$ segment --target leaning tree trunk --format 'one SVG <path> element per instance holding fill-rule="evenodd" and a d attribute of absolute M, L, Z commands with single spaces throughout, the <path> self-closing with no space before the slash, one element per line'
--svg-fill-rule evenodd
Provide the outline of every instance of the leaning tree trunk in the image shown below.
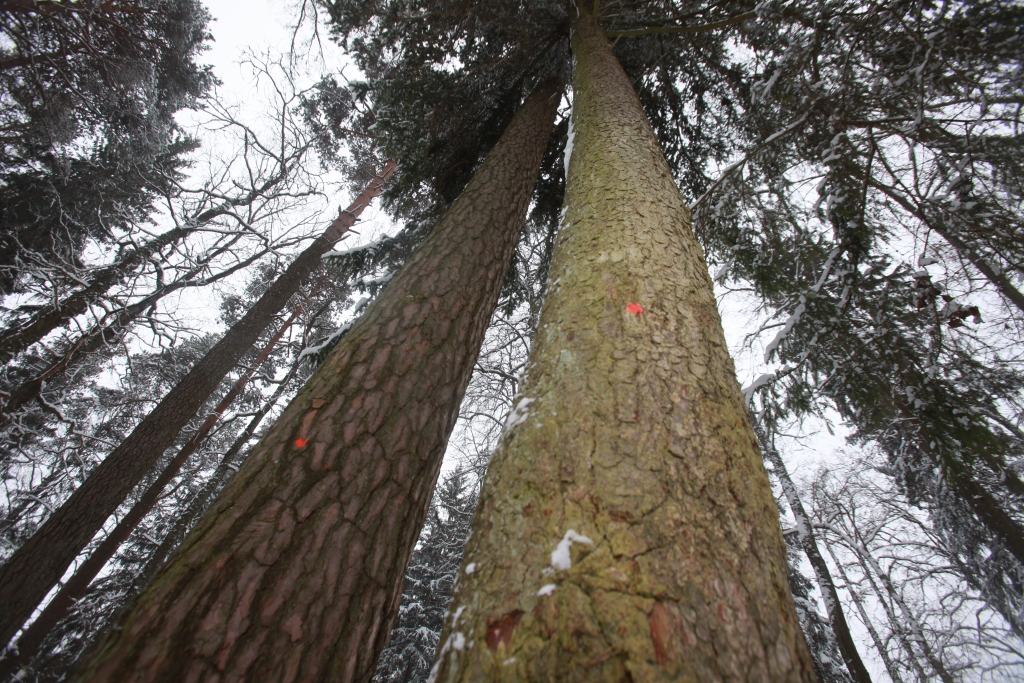
<path fill-rule="evenodd" d="M 135 597 L 146 587 L 171 554 L 181 543 L 190 529 L 208 508 L 247 455 L 245 448 L 263 420 L 276 406 L 305 361 L 297 356 L 288 372 L 281 380 L 274 392 L 256 412 L 222 457 L 220 462 L 203 487 L 188 503 L 162 541 L 146 562 L 129 589 L 126 603 L 133 602 Z"/>
<path fill-rule="evenodd" d="M 549 287 L 525 380 L 488 471 L 435 668 L 438 681 L 814 681 L 814 668 L 793 606 L 777 509 L 728 352 L 703 254 L 690 228 L 688 212 L 635 93 L 592 14 L 580 2 L 572 33 L 575 143 L 569 167 L 564 222 L 553 254 Z"/>
<path fill-rule="evenodd" d="M 345 683 L 370 680 L 400 602 L 405 569 L 427 509 L 447 441 L 520 233 L 559 99 L 558 87 L 547 83 L 528 99 L 470 183 L 394 280 L 362 316 L 267 433 L 167 565 L 141 595 L 135 607 L 86 664 L 83 680 L 168 682 L 189 681 L 327 681 Z"/>
<path fill-rule="evenodd" d="M 812 520 L 807 514 L 786 466 L 779 453 L 763 431 L 759 427 L 754 429 L 758 436 L 764 457 L 770 462 L 795 519 L 800 543 L 813 569 L 822 596 L 829 622 L 836 637 L 836 641 L 850 675 L 855 683 L 872 683 L 871 677 L 859 654 L 843 610 L 836 587 L 827 564 L 819 550 Z"/>
<path fill-rule="evenodd" d="M 388 162 L 385 169 L 337 219 L 295 259 L 273 285 L 254 305 L 160 402 L 120 445 L 111 452 L 72 495 L 0 569 L 0 643 L 7 643 L 115 510 L 152 467 L 225 376 L 257 339 L 320 261 L 321 257 L 354 223 L 357 216 L 380 190 L 395 168 L 394 162 Z"/>
<path fill-rule="evenodd" d="M 297 306 L 289 318 L 267 342 L 250 367 L 242 373 L 204 421 L 196 432 L 182 447 L 127 513 L 65 583 L 37 617 L 23 632 L 16 642 L 16 654 L 0 659 L 0 681 L 33 658 L 49 633 L 66 615 L 73 606 L 84 594 L 93 580 L 114 556 L 118 549 L 159 501 L 164 490 L 178 474 L 191 456 L 205 440 L 223 414 L 243 391 L 251 378 L 267 360 L 282 337 L 302 311 L 302 306 Z"/>

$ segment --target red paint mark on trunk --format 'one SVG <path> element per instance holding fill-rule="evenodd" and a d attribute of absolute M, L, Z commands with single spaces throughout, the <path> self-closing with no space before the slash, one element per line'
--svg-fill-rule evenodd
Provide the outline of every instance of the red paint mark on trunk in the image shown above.
<path fill-rule="evenodd" d="M 308 439 L 300 437 L 295 440 L 295 445 L 300 448 L 301 448 L 308 444 Z"/>
<path fill-rule="evenodd" d="M 497 619 L 492 618 L 488 618 L 488 626 L 485 639 L 488 647 L 492 652 L 497 650 L 500 645 L 507 644 L 511 641 L 514 630 L 521 618 L 523 612 L 519 610 L 515 610 Z"/>
<path fill-rule="evenodd" d="M 644 308 L 640 304 L 635 302 L 632 302 L 627 305 L 626 310 L 629 312 L 639 314 L 644 312 Z"/>

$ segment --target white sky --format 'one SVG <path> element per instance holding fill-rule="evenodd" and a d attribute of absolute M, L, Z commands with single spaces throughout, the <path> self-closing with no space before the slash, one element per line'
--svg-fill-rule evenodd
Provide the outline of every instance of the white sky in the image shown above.
<path fill-rule="evenodd" d="M 212 64 L 216 75 L 222 82 L 219 93 L 227 102 L 253 102 L 253 81 L 248 69 L 240 63 L 246 51 L 282 54 L 290 49 L 293 34 L 292 27 L 298 16 L 296 0 L 277 2 L 270 0 L 205 0 L 213 19 L 211 29 L 214 39 L 211 49 L 203 55 L 203 61 Z M 835 435 L 830 434 L 821 423 L 807 421 L 802 429 L 794 430 L 795 438 L 784 439 L 778 444 L 796 480 L 809 479 L 819 467 L 842 459 L 846 430 L 838 424 Z M 773 331 L 754 349 L 743 351 L 743 336 L 756 329 L 761 320 L 752 315 L 752 306 L 742 296 L 730 295 L 719 299 L 727 341 L 736 363 L 738 379 L 742 387 L 750 384 L 756 376 L 775 368 L 765 366 L 762 359 L 763 345 L 772 339 Z M 310 73 L 322 70 L 354 76 L 356 72 L 336 47 L 328 41 L 326 33 L 321 26 L 324 54 L 320 55 L 316 45 L 308 56 Z M 385 230 L 391 233 L 395 228 L 379 210 L 370 210 L 358 239 L 347 244 L 355 245 L 371 240 Z M 216 302 L 215 293 L 209 292 L 210 301 L 179 302 L 180 307 L 193 309 L 196 317 L 202 318 Z M 873 661 L 872 653 L 864 651 L 870 667 L 880 670 L 880 663 Z M 348 197 L 339 197 L 331 206 L 348 204 Z M 453 462 L 445 462 L 445 470 L 455 467 Z"/>

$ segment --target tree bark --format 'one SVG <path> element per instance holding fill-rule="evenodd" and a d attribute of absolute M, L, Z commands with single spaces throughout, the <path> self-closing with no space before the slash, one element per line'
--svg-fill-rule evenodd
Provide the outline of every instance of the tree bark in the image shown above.
<path fill-rule="evenodd" d="M 395 168 L 394 162 L 388 162 L 385 169 L 339 217 L 293 261 L 282 275 L 256 303 L 162 400 L 119 446 L 110 453 L 69 498 L 0 569 L 0 643 L 7 643 L 104 523 L 152 467 L 225 376 L 264 331 L 278 312 L 298 290 L 304 280 L 319 263 L 322 255 L 354 224 L 356 217 L 380 190 Z"/>
<path fill-rule="evenodd" d="M 300 305 L 265 345 L 251 366 L 236 381 L 195 433 L 168 464 L 131 509 L 83 563 L 17 640 L 17 654 L 0 660 L 0 681 L 12 674 L 15 669 L 33 658 L 47 635 L 85 593 L 89 585 L 156 504 L 167 485 L 175 478 L 187 461 L 205 439 L 223 414 L 245 388 L 252 376 L 270 356 L 279 341 L 301 312 Z"/>
<path fill-rule="evenodd" d="M 255 433 L 259 425 L 266 416 L 277 404 L 290 382 L 297 373 L 302 359 L 296 358 L 289 372 L 281 381 L 274 393 L 252 417 L 246 427 L 224 454 L 219 465 L 201 490 L 189 504 L 187 510 L 181 514 L 135 580 L 129 594 L 129 600 L 133 600 L 149 583 L 171 554 L 181 543 L 198 518 L 207 510 L 215 496 L 224 486 L 230 475 L 236 471 L 244 456 L 242 450 Z"/>
<path fill-rule="evenodd" d="M 520 233 L 559 100 L 556 84 L 544 84 L 528 99 L 459 198 L 387 288 L 355 324 L 263 438 L 172 559 L 140 597 L 134 609 L 86 664 L 81 680 L 169 682 L 190 681 L 326 681 L 345 683 L 370 680 L 400 601 L 406 566 L 426 512 L 446 444 Z"/>
<path fill-rule="evenodd" d="M 784 494 L 796 521 L 798 535 L 802 547 L 814 571 L 822 596 L 830 624 L 836 637 L 836 641 L 854 683 L 872 683 L 871 677 L 860 656 L 848 624 L 829 568 L 819 550 L 813 528 L 813 522 L 804 509 L 802 502 L 785 464 L 777 450 L 760 428 L 755 428 L 765 458 L 772 464 L 774 473 L 780 482 Z"/>
<path fill-rule="evenodd" d="M 689 213 L 635 93 L 592 14 L 580 2 L 572 33 L 575 138 L 568 175 L 565 217 L 552 258 L 551 279 L 524 384 L 490 465 L 435 668 L 436 681 L 815 681 L 814 667 L 793 606 L 777 509 L 728 352 L 702 250 L 691 230 Z"/>

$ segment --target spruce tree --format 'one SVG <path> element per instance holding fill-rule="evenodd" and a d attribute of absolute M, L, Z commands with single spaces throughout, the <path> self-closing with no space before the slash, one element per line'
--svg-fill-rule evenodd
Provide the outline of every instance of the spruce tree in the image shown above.
<path fill-rule="evenodd" d="M 57 263 L 80 266 L 80 252 L 89 239 L 110 244 L 119 228 L 153 214 L 155 199 L 179 181 L 186 154 L 196 143 L 182 134 L 173 117 L 178 110 L 193 106 L 216 83 L 208 68 L 196 63 L 208 40 L 209 15 L 197 0 L 145 0 L 127 5 L 86 0 L 74 3 L 50 2 L 7 2 L 0 9 L 0 34 L 4 39 L 0 54 L 0 110 L 5 132 L 0 157 L 0 227 L 0 292 L 18 291 L 37 268 Z"/>
<path fill-rule="evenodd" d="M 397 619 L 378 662 L 373 683 L 424 683 L 429 676 L 445 615 L 459 571 L 464 547 L 477 503 L 475 484 L 461 468 L 444 478 L 436 490 L 416 548 L 410 558 Z"/>
<path fill-rule="evenodd" d="M 525 219 L 528 203 L 561 95 L 557 80 L 539 82 L 460 196 L 405 266 L 350 330 L 261 441 L 165 569 L 156 576 L 122 624 L 88 662 L 82 677 L 93 682 L 140 676 L 152 681 L 229 676 L 265 680 L 368 680 L 371 676 L 399 605 L 405 569 L 428 505 L 446 443 Z M 222 606 L 250 614 L 243 632 Z"/>
<path fill-rule="evenodd" d="M 527 376 L 487 474 L 464 562 L 468 572 L 455 597 L 436 666 L 438 681 L 521 680 L 815 680 L 814 667 L 794 610 L 778 513 L 726 347 L 702 251 L 690 228 L 689 214 L 633 88 L 590 9 L 581 6 L 572 26 L 574 143 L 571 151 L 563 223 L 552 259 L 553 283 L 545 299 Z"/>
<path fill-rule="evenodd" d="M 390 161 L 381 173 L 339 217 L 299 255 L 247 313 L 204 355 L 118 447 L 113 450 L 72 495 L 0 568 L 0 599 L 7 609 L 0 615 L 0 641 L 8 641 L 109 517 L 173 442 L 175 438 L 230 370 L 260 336 L 280 309 L 293 297 L 324 254 L 354 223 L 359 214 L 379 192 L 395 165 Z"/>

